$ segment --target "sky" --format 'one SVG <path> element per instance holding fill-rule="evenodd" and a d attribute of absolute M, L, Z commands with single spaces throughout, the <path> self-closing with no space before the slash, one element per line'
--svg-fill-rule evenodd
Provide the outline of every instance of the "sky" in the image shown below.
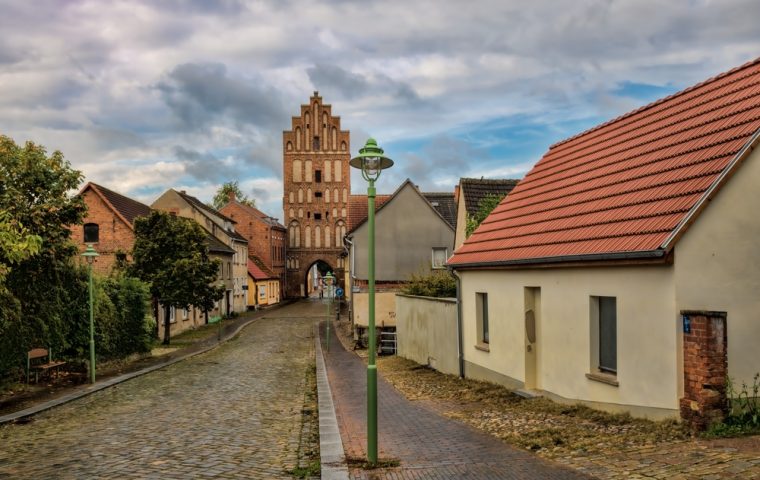
<path fill-rule="evenodd" d="M 91 1 L 0 1 L 0 132 L 21 143 L 31 140 L 51 150 L 59 150 L 85 178 L 149 204 L 168 188 L 183 189 L 208 202 L 221 183 L 233 180 L 268 214 L 282 218 L 282 132 L 316 89 L 350 132 L 352 156 L 372 135 L 396 163 L 378 180 L 378 192 L 390 193 L 408 177 L 426 191 L 452 191 L 460 177 L 521 178 L 554 143 L 760 56 L 760 3 L 756 0 L 617 0 L 371 1 L 237 1 L 233 0 Z M 357 174 L 352 177 L 352 193 L 363 193 L 366 185 Z"/>

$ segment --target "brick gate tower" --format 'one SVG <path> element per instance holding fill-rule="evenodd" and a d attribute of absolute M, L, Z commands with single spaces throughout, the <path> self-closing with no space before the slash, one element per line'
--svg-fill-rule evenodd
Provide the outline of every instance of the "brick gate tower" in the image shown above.
<path fill-rule="evenodd" d="M 323 104 L 318 92 L 314 92 L 309 104 L 301 105 L 299 116 L 292 117 L 291 130 L 283 132 L 284 172 L 283 178 L 284 188 L 283 205 L 286 225 L 288 230 L 287 279 L 286 296 L 293 297 L 308 295 L 307 273 L 314 264 L 321 261 L 329 265 L 332 272 L 338 276 L 337 285 L 343 285 L 344 254 L 342 240 L 346 232 L 350 186 L 350 133 L 340 129 L 340 117 L 333 116 L 330 105 Z"/>

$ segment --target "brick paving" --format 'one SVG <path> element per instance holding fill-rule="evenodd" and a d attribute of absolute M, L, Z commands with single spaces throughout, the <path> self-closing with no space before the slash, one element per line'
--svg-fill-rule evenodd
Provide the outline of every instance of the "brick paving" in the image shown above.
<path fill-rule="evenodd" d="M 307 372 L 313 368 L 314 350 L 312 307 L 299 303 L 278 310 L 253 322 L 234 339 L 212 351 L 93 394 L 36 416 L 27 424 L 13 424 L 0 427 L 0 478 L 162 478 L 292 478 L 285 472 L 297 466 L 305 393 L 309 382 Z"/>
<path fill-rule="evenodd" d="M 552 463 L 529 453 L 513 448 L 496 439 L 473 428 L 440 415 L 424 405 L 409 402 L 380 376 L 378 383 L 379 460 L 394 459 L 400 462 L 398 467 L 374 470 L 350 469 L 352 479 L 445 479 L 449 478 L 488 479 L 587 479 L 592 477 Z M 325 353 L 328 374 L 345 451 L 348 458 L 366 458 L 366 366 L 356 355 L 345 350 L 335 335 L 331 335 L 330 353 Z"/>

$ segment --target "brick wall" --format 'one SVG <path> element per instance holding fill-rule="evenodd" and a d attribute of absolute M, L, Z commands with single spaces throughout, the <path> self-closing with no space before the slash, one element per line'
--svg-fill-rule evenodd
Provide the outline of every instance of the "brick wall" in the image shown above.
<path fill-rule="evenodd" d="M 109 274 L 116 260 L 116 251 L 131 252 L 134 242 L 134 234 L 132 229 L 111 210 L 98 194 L 91 189 L 87 189 L 82 195 L 87 206 L 88 210 L 82 224 L 94 223 L 99 225 L 99 242 L 92 244 L 100 256 L 96 258 L 93 268 L 94 272 L 103 275 Z M 72 233 L 72 240 L 79 248 L 81 254 L 87 247 L 84 242 L 83 225 L 70 226 Z"/>
<path fill-rule="evenodd" d="M 722 420 L 725 414 L 726 403 L 727 357 L 726 312 L 690 311 L 681 311 L 684 324 L 683 342 L 684 380 L 684 396 L 680 402 L 681 417 L 699 431 L 704 429 L 714 422 Z"/>

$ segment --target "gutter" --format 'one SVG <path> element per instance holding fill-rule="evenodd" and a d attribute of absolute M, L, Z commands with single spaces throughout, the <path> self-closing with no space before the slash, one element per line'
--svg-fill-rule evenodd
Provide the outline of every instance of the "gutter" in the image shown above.
<path fill-rule="evenodd" d="M 452 269 L 451 271 L 456 278 L 456 292 L 457 314 L 457 329 L 458 351 L 459 378 L 465 378 L 464 366 L 462 321 L 461 288 L 461 278 L 458 272 Z"/>
<path fill-rule="evenodd" d="M 343 239 L 344 243 L 351 246 L 346 248 L 348 248 L 349 260 L 349 269 L 350 287 L 351 291 L 346 293 L 346 297 L 350 293 L 351 296 L 351 300 L 348 304 L 349 312 L 348 312 L 352 327 L 354 323 L 353 312 L 353 291 L 355 276 L 354 274 L 355 270 L 355 258 L 353 250 L 354 243 L 350 240 L 350 236 L 346 235 Z"/>
<path fill-rule="evenodd" d="M 525 265 L 542 265 L 569 262 L 584 262 L 597 261 L 620 260 L 649 259 L 663 259 L 667 256 L 667 252 L 662 249 L 657 249 L 659 250 L 622 252 L 595 254 L 567 255 L 561 256 L 511 260 L 490 262 L 478 262 L 455 264 L 449 264 L 450 268 L 454 269 L 481 267 L 489 267 Z"/>

